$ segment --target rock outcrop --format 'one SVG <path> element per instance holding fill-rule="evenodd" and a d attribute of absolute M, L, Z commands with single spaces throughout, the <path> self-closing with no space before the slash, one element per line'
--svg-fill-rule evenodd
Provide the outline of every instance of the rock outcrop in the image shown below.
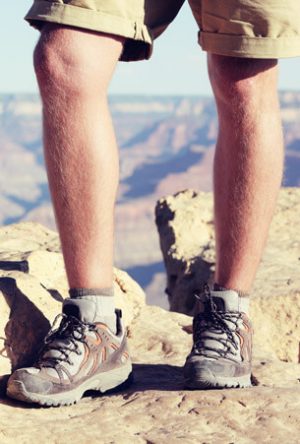
<path fill-rule="evenodd" d="M 214 270 L 214 241 L 212 207 L 212 195 L 208 193 L 197 193 L 191 190 L 187 190 L 159 200 L 156 207 L 156 222 L 160 239 L 160 244 L 164 260 L 167 276 L 167 286 L 166 291 L 170 305 L 170 310 L 185 313 L 192 315 L 194 311 L 195 300 L 194 295 L 195 291 L 203 286 L 203 283 L 210 280 Z"/>
<path fill-rule="evenodd" d="M 231 443 L 246 444 L 256 442 L 297 443 L 300 429 L 299 413 L 300 403 L 300 368 L 295 359 L 288 355 L 294 343 L 294 336 L 299 324 L 292 326 L 292 322 L 297 322 L 297 310 L 288 318 L 286 308 L 292 301 L 279 288 L 274 299 L 271 293 L 257 297 L 255 310 L 258 320 L 265 310 L 265 303 L 273 309 L 273 315 L 281 313 L 282 321 L 279 332 L 268 322 L 262 321 L 261 333 L 257 328 L 256 336 L 274 337 L 287 328 L 285 324 L 289 323 L 291 344 L 287 345 L 288 362 L 283 361 L 278 351 L 270 354 L 271 346 L 268 342 L 267 354 L 257 345 L 253 370 L 255 386 L 241 390 L 184 391 L 181 367 L 191 346 L 191 317 L 184 314 L 166 311 L 158 307 L 144 305 L 144 293 L 127 274 L 115 269 L 115 287 L 117 295 L 117 305 L 123 309 L 129 329 L 129 340 L 134 366 L 134 380 L 131 385 L 103 396 L 89 392 L 77 405 L 58 408 L 37 408 L 7 399 L 3 392 L 0 399 L 0 442 L 5 444 L 14 443 L 61 443 L 67 441 L 77 443 L 98 442 L 102 444 L 168 444 Z M 60 309 L 61 302 L 67 295 L 67 286 L 57 234 L 38 225 L 27 223 L 0 228 L 1 251 L 0 256 L 0 334 L 1 338 L 0 375 L 9 372 L 11 364 L 16 367 L 33 358 L 35 348 Z M 294 195 L 294 203 L 298 195 L 291 192 L 287 195 L 285 215 L 289 213 L 289 203 Z M 213 256 L 203 255 L 204 261 L 213 266 Z M 185 223 L 189 223 L 191 214 L 186 212 Z M 211 233 L 211 224 L 207 215 L 208 224 L 207 233 Z M 298 303 L 298 295 L 294 292 L 294 304 Z M 285 276 L 285 272 L 281 265 L 281 276 Z M 198 242 L 206 243 L 204 238 Z M 209 202 L 210 196 L 204 196 Z M 294 288 L 292 282 L 288 288 Z M 2 377 L 2 389 L 5 381 Z"/>

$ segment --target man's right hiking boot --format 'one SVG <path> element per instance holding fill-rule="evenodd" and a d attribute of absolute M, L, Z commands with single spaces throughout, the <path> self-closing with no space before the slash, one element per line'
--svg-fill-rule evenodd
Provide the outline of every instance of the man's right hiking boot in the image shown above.
<path fill-rule="evenodd" d="M 30 403 L 36 403 L 46 406 L 53 406 L 68 405 L 78 401 L 87 390 L 95 390 L 103 393 L 120 385 L 128 379 L 132 371 L 132 367 L 127 348 L 126 333 L 122 325 L 120 310 L 116 310 L 116 335 L 103 323 L 90 323 L 86 321 L 85 316 L 89 309 L 86 301 L 79 302 L 70 299 L 66 299 L 59 327 L 55 329 L 54 325 L 46 337 L 44 346 L 40 354 L 38 361 L 33 367 L 16 370 L 10 377 L 8 382 L 7 395 L 13 398 Z"/>
<path fill-rule="evenodd" d="M 184 376 L 186 388 L 201 389 L 245 387 L 251 386 L 252 329 L 249 319 L 243 311 L 244 298 L 240 298 L 237 292 L 231 290 L 217 291 L 211 291 L 206 287 L 202 294 L 196 296 L 199 300 L 201 307 L 193 322 L 193 348 L 186 360 L 184 368 Z"/>

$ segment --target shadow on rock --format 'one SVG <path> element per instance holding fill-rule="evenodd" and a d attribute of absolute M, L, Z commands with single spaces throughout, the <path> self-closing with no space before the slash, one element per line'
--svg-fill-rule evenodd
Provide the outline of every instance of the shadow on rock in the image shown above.
<path fill-rule="evenodd" d="M 10 309 L 10 316 L 5 328 L 5 340 L 4 344 L 7 355 L 11 362 L 12 370 L 32 364 L 36 357 L 37 352 L 40 348 L 43 340 L 50 327 L 49 321 L 39 309 L 28 298 L 18 287 L 15 279 L 6 277 L 0 279 L 0 289 Z"/>
<path fill-rule="evenodd" d="M 84 395 L 87 397 L 110 396 L 122 394 L 125 399 L 135 393 L 146 391 L 178 391 L 184 389 L 184 382 L 183 378 L 182 367 L 165 364 L 133 364 L 133 372 L 127 381 L 114 389 L 107 392 L 103 395 L 95 391 L 89 391 Z"/>

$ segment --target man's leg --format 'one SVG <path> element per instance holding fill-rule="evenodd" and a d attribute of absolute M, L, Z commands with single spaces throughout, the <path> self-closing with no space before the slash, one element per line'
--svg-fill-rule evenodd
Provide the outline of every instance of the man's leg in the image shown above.
<path fill-rule="evenodd" d="M 192 388 L 244 387 L 251 386 L 252 330 L 248 315 L 248 297 L 266 240 L 282 176 L 283 164 L 283 144 L 277 90 L 277 69 L 275 61 L 242 59 L 213 55 L 209 55 L 209 72 L 218 110 L 219 122 L 219 129 L 214 168 L 214 183 L 216 246 L 217 259 L 216 263 L 215 286 L 212 292 L 207 287 L 199 297 L 201 303 L 193 323 L 194 337 L 193 348 L 186 361 L 184 372 L 186 385 Z"/>
<path fill-rule="evenodd" d="M 17 370 L 11 377 L 8 384 L 9 396 L 29 402 L 36 402 L 43 405 L 59 405 L 70 404 L 80 399 L 84 392 L 91 389 L 104 392 L 124 382 L 132 371 L 126 344 L 126 336 L 118 311 L 114 312 L 113 293 L 113 214 L 118 178 L 118 154 L 106 97 L 108 85 L 122 49 L 123 38 L 66 28 L 55 25 L 45 25 L 35 52 L 35 66 L 43 103 L 44 138 L 45 154 L 49 183 L 55 211 L 70 289 L 70 298 L 64 301 L 63 314 L 60 326 L 50 332 L 37 364 L 31 368 Z"/>
<path fill-rule="evenodd" d="M 216 250 L 217 255 L 215 280 L 220 286 L 246 293 L 250 292 L 266 239 L 275 204 L 282 178 L 283 166 L 283 140 L 277 90 L 277 63 L 273 60 L 257 60 L 226 57 L 215 55 L 209 55 L 209 73 L 216 101 L 219 119 L 219 132 L 216 150 L 214 169 L 214 183 Z"/>
<path fill-rule="evenodd" d="M 122 49 L 122 38 L 59 27 L 54 25 L 46 25 L 35 51 L 35 66 L 43 104 L 44 139 L 45 155 L 50 188 L 56 216 L 70 288 L 108 288 L 112 286 L 113 241 L 113 211 L 118 181 L 118 153 L 107 102 L 107 89 Z"/>

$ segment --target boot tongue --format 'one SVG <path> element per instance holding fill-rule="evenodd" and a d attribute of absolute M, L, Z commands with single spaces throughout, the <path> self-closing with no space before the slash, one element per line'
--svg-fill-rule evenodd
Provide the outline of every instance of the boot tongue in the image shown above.
<path fill-rule="evenodd" d="M 95 322 L 96 317 L 97 307 L 96 303 L 90 298 L 85 297 L 81 298 L 79 297 L 75 299 L 68 298 L 64 300 L 63 307 L 63 313 L 70 316 L 74 316 L 82 322 L 87 323 L 91 323 Z"/>
<path fill-rule="evenodd" d="M 233 290 L 226 290 L 218 291 L 214 290 L 210 292 L 212 299 L 217 311 L 226 312 L 248 312 L 248 306 L 249 302 L 248 298 L 241 298 L 237 292 Z"/>

